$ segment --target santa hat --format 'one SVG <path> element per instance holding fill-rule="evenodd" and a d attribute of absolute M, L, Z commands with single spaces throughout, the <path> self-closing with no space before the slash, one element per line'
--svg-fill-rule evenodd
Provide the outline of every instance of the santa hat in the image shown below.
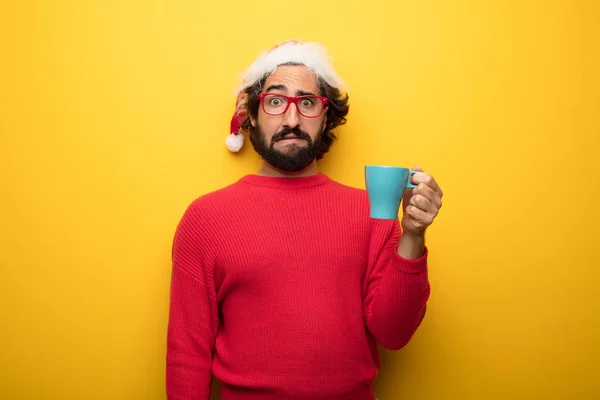
<path fill-rule="evenodd" d="M 230 124 L 230 132 L 226 140 L 226 147 L 233 152 L 237 152 L 242 148 L 244 141 L 241 125 L 247 116 L 246 109 L 246 97 L 245 90 L 263 78 L 274 72 L 278 66 L 288 63 L 295 63 L 304 65 L 315 73 L 318 77 L 334 87 L 340 88 L 345 84 L 337 75 L 330 63 L 330 59 L 323 46 L 316 43 L 303 43 L 299 41 L 294 40 L 284 42 L 263 53 L 241 74 L 242 84 L 236 89 L 237 95 L 235 111 Z"/>

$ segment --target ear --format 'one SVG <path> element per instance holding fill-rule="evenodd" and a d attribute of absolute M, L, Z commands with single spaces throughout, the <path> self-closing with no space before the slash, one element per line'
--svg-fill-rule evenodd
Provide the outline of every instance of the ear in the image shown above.
<path fill-rule="evenodd" d="M 250 115 L 249 117 L 252 127 L 254 127 L 255 129 L 256 125 L 256 119 Z"/>

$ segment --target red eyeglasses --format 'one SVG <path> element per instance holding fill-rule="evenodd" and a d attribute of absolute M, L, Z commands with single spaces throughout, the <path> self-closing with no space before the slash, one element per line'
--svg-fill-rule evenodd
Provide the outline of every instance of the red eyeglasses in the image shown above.
<path fill-rule="evenodd" d="M 276 116 L 282 115 L 287 112 L 287 111 L 291 103 L 295 104 L 299 113 L 306 118 L 315 118 L 320 116 L 328 103 L 328 98 L 314 95 L 292 96 L 287 96 L 282 94 L 270 93 L 262 93 L 258 95 L 261 101 L 263 110 L 267 115 Z"/>

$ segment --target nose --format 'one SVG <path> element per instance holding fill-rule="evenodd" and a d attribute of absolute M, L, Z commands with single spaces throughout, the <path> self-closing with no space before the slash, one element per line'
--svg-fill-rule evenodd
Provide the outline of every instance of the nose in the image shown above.
<path fill-rule="evenodd" d="M 290 104 L 285 114 L 284 113 L 284 118 L 283 125 L 286 127 L 293 128 L 299 125 L 300 123 L 300 117 L 296 104 Z"/>

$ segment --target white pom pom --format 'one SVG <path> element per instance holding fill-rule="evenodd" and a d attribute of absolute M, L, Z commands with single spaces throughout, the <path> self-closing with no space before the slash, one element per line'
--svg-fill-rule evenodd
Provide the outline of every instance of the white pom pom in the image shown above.
<path fill-rule="evenodd" d="M 226 145 L 229 150 L 233 152 L 237 152 L 242 148 L 244 141 L 244 137 L 242 133 L 236 134 L 231 133 L 227 136 L 226 141 Z"/>

